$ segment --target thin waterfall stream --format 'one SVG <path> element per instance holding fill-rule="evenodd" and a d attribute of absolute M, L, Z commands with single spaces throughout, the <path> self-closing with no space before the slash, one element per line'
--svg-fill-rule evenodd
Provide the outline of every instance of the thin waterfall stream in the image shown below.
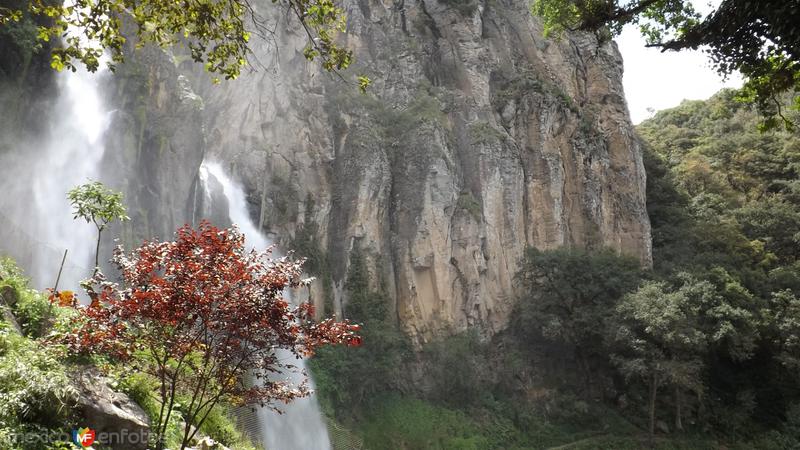
<path fill-rule="evenodd" d="M 313 394 L 307 397 L 295 400 L 288 404 L 279 406 L 282 413 L 278 413 L 268 408 L 260 408 L 256 411 L 259 427 L 259 433 L 266 450 L 329 450 L 331 446 L 327 428 L 316 398 Z M 204 194 L 202 212 L 210 216 L 219 205 L 214 204 L 214 199 L 222 195 L 227 204 L 227 218 L 231 224 L 236 224 L 244 235 L 247 246 L 261 251 L 273 245 L 273 241 L 263 234 L 253 222 L 249 215 L 244 190 L 227 175 L 219 164 L 211 162 L 204 162 L 201 167 L 199 176 Z M 289 350 L 277 349 L 276 354 L 279 360 L 290 363 L 300 369 L 277 375 L 296 385 L 302 383 L 308 368 L 304 359 L 297 360 Z M 287 298 L 293 302 L 302 301 L 292 292 L 287 292 Z M 313 379 L 308 375 L 309 387 L 314 390 Z M 221 192 L 213 192 L 215 188 Z"/>

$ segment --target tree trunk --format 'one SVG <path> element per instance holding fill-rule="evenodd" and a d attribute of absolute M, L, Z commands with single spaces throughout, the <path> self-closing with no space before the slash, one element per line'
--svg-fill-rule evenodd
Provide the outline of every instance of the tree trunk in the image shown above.
<path fill-rule="evenodd" d="M 582 375 L 584 379 L 584 393 L 586 402 L 591 401 L 592 390 L 592 386 L 591 371 L 589 366 L 588 359 L 580 349 L 581 348 L 576 348 L 576 358 Z"/>
<path fill-rule="evenodd" d="M 93 273 L 94 276 L 97 272 L 97 269 L 99 265 L 99 255 L 101 239 L 102 230 L 98 230 L 98 236 L 96 245 L 95 266 Z"/>
<path fill-rule="evenodd" d="M 653 373 L 651 377 L 650 383 L 649 408 L 649 432 L 651 444 L 653 443 L 654 434 L 655 430 L 655 407 L 657 396 L 658 381 L 657 374 Z"/>
<path fill-rule="evenodd" d="M 678 386 L 675 386 L 675 429 L 678 431 L 683 431 L 682 420 L 682 397 L 680 389 Z"/>

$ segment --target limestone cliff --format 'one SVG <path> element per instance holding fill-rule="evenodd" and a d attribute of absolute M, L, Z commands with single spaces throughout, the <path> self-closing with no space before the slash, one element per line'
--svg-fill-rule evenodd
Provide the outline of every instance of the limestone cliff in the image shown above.
<path fill-rule="evenodd" d="M 526 11 L 524 2 L 459 0 L 347 0 L 347 44 L 356 50 L 357 65 L 349 72 L 366 74 L 375 80 L 368 96 L 324 73 L 301 56 L 305 38 L 279 19 L 276 37 L 277 57 L 265 43 L 256 49 L 256 58 L 267 67 L 216 87 L 207 82 L 207 75 L 194 73 L 195 90 L 203 97 L 208 156 L 222 161 L 247 185 L 254 217 L 288 244 L 306 220 L 315 222 L 330 268 L 335 308 L 340 312 L 349 251 L 358 245 L 370 258 L 375 284 L 382 283 L 394 300 L 398 317 L 417 342 L 475 324 L 489 334 L 503 327 L 512 308 L 514 274 L 525 247 L 608 246 L 650 262 L 650 230 L 645 208 L 645 177 L 639 147 L 628 115 L 621 84 L 622 61 L 614 43 L 599 45 L 592 35 L 568 35 L 559 40 L 543 39 L 541 24 Z"/>
<path fill-rule="evenodd" d="M 369 259 L 374 285 L 387 290 L 400 321 L 417 342 L 475 325 L 489 335 L 504 327 L 514 302 L 514 274 L 525 247 L 608 246 L 650 262 L 650 230 L 645 208 L 645 178 L 639 147 L 628 115 L 621 84 L 622 61 L 614 43 L 599 45 L 591 35 L 568 35 L 559 40 L 543 39 L 541 24 L 527 12 L 524 2 L 500 0 L 345 0 L 349 20 L 345 43 L 356 51 L 357 64 L 344 75 L 363 73 L 375 80 L 368 95 L 360 95 L 355 86 L 324 73 L 301 55 L 306 39 L 271 2 L 263 2 L 264 14 L 276 20 L 275 45 L 256 41 L 254 60 L 259 70 L 216 86 L 186 58 L 150 48 L 136 54 L 109 79 L 105 101 L 112 112 L 101 179 L 125 192 L 133 220 L 121 233 L 128 244 L 150 236 L 167 237 L 180 224 L 196 220 L 197 172 L 203 158 L 217 159 L 247 187 L 253 217 L 288 247 L 296 246 L 301 235 L 318 247 L 316 266 L 320 280 L 311 293 L 321 306 L 327 296 L 337 312 L 347 309 L 343 291 L 350 251 L 357 245 Z"/>
<path fill-rule="evenodd" d="M 104 182 L 124 192 L 131 219 L 119 233 L 128 247 L 145 238 L 171 239 L 177 227 L 192 222 L 195 186 L 199 167 L 203 159 L 205 148 L 205 137 L 203 125 L 203 100 L 192 91 L 189 81 L 176 67 L 172 53 L 149 47 L 130 54 L 125 64 L 120 65 L 109 82 L 104 96 L 112 113 L 108 132 L 105 137 L 106 153 L 103 160 Z"/>
<path fill-rule="evenodd" d="M 326 267 L 315 287 L 314 300 L 330 297 L 337 313 L 347 306 L 343 291 L 350 251 L 357 245 L 369 257 L 374 283 L 387 289 L 400 321 L 417 341 L 474 325 L 490 334 L 503 327 L 512 308 L 516 267 L 525 247 L 610 246 L 650 263 L 650 230 L 645 208 L 644 172 L 639 148 L 628 116 L 621 84 L 622 62 L 614 44 L 599 44 L 591 35 L 568 35 L 559 40 L 543 39 L 541 26 L 522 3 L 503 0 L 345 0 L 349 22 L 346 43 L 356 51 L 357 65 L 345 74 L 364 73 L 375 81 L 368 95 L 324 72 L 301 55 L 307 39 L 270 1 L 259 5 L 276 23 L 274 43 L 256 42 L 254 60 L 258 70 L 217 86 L 185 58 L 150 48 L 138 53 L 109 80 L 105 99 L 112 112 L 101 179 L 126 193 L 133 220 L 121 233 L 129 245 L 143 237 L 167 237 L 181 223 L 196 220 L 197 172 L 203 157 L 220 160 L 248 189 L 253 218 L 290 248 L 313 229 Z M 4 76 L 5 83 L 36 86 L 24 78 L 47 70 L 30 71 L 10 56 L 0 69 L 16 68 L 19 78 Z M 14 129 L 47 109 L 28 101 L 14 121 L 3 121 L 4 130 Z M 9 94 L 1 99 L 6 106 L 19 96 Z"/>

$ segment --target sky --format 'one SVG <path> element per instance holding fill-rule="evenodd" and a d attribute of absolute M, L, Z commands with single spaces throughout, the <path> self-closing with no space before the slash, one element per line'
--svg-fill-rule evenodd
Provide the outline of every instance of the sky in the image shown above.
<path fill-rule="evenodd" d="M 700 51 L 662 52 L 658 49 L 646 48 L 644 39 L 634 26 L 627 26 L 616 40 L 624 60 L 624 87 L 632 120 L 635 125 L 652 116 L 651 108 L 656 111 L 677 106 L 683 99 L 706 99 L 724 87 L 740 87 L 742 82 L 739 75 L 732 76 L 726 81 L 711 67 L 707 56 Z M 710 12 L 721 0 L 702 0 L 693 2 L 696 9 L 703 14 Z"/>

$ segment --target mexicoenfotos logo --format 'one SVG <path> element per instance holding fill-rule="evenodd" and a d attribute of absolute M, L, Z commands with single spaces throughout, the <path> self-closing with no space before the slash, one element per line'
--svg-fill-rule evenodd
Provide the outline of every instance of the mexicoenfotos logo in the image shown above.
<path fill-rule="evenodd" d="M 95 431 L 87 427 L 85 428 L 80 428 L 73 430 L 72 435 L 74 443 L 84 448 L 91 446 L 95 441 L 96 436 Z"/>

